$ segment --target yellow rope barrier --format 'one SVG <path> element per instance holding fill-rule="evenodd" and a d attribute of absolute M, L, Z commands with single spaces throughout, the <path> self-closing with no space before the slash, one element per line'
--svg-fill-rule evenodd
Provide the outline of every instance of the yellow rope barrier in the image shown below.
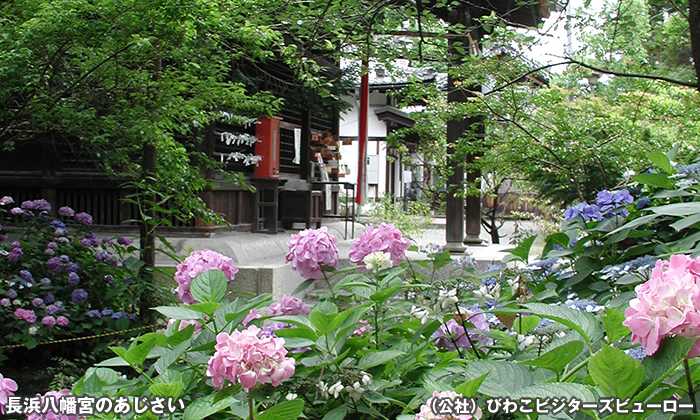
<path fill-rule="evenodd" d="M 77 337 L 52 341 L 37 343 L 37 346 L 78 341 L 93 339 L 116 335 L 125 334 L 125 333 L 154 328 L 158 326 L 158 324 L 154 324 L 152 325 L 139 327 L 130 329 L 111 332 L 102 334 L 83 337 Z M 14 345 L 10 345 L 0 346 L 0 349 L 9 349 L 16 348 L 25 347 L 25 344 L 18 344 Z"/>

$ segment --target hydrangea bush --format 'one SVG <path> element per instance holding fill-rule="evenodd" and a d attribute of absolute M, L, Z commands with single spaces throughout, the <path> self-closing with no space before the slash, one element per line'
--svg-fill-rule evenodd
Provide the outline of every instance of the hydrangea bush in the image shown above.
<path fill-rule="evenodd" d="M 136 250 L 128 237 L 100 238 L 90 230 L 93 218 L 85 213 L 77 213 L 67 206 L 58 210 L 59 218 L 50 217 L 51 205 L 42 199 L 17 203 L 10 197 L 3 197 L 0 201 L 0 217 L 4 216 L 0 231 L 0 321 L 4 326 L 0 335 L 0 345 L 19 345 L 30 349 L 40 343 L 57 339 L 78 337 L 125 329 L 138 325 L 138 308 L 139 286 L 134 280 L 138 266 L 137 260 L 128 255 Z"/>
<path fill-rule="evenodd" d="M 406 261 L 403 236 L 389 225 L 383 228 L 395 242 L 396 249 L 374 240 L 375 227 L 353 244 L 353 266 L 339 270 L 319 263 L 331 289 L 312 307 L 295 297 L 286 296 L 273 303 L 267 294 L 246 299 L 227 296 L 227 283 L 236 281 L 225 274 L 226 265 L 197 273 L 188 283 L 193 302 L 155 308 L 172 321 L 167 330 L 145 334 L 123 346 L 113 348 L 116 356 L 89 370 L 71 391 L 77 395 L 158 397 L 180 399 L 185 407 L 182 418 L 357 419 L 389 418 L 398 420 L 535 418 L 529 413 L 506 411 L 505 401 L 515 402 L 526 411 L 535 407 L 535 398 L 541 398 L 550 414 L 565 400 L 564 418 L 600 418 L 599 412 L 568 405 L 572 401 L 596 403 L 611 397 L 627 404 L 659 402 L 671 398 L 678 403 L 688 403 L 700 379 L 692 349 L 700 327 L 695 310 L 700 295 L 693 286 L 700 260 L 677 256 L 656 264 L 647 286 L 639 286 L 629 302 L 627 322 L 623 310 L 581 296 L 569 288 L 561 292 L 556 284 L 578 275 L 558 259 L 530 263 L 528 243 L 510 251 L 515 267 L 494 266 L 480 275 L 468 257 L 453 261 L 449 254 L 434 248 L 420 261 Z M 470 398 L 469 412 L 436 412 L 439 397 Z M 290 244 L 292 263 L 299 258 L 296 270 L 308 261 L 306 253 L 295 253 L 299 237 Z M 450 276 L 434 276 L 435 268 L 451 268 Z M 623 218 L 620 206 L 604 214 Z M 297 293 L 318 280 L 311 278 L 298 286 Z M 415 265 L 430 267 L 428 274 L 418 274 Z M 179 267 L 176 278 L 189 269 L 190 264 Z M 665 325 L 653 334 L 649 326 Z M 623 418 L 644 418 L 646 415 L 632 414 Z"/>

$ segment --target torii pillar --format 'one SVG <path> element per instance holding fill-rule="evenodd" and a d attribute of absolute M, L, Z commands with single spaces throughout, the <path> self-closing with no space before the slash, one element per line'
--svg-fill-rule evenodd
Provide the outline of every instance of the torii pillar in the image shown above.
<path fill-rule="evenodd" d="M 455 154 L 455 146 L 464 133 L 475 129 L 477 137 L 483 137 L 484 133 L 483 121 L 481 117 L 469 117 L 460 119 L 452 119 L 447 122 L 447 143 L 448 163 L 452 170 L 452 174 L 448 179 L 448 189 L 446 199 L 446 249 L 457 254 L 466 250 L 465 245 L 478 245 L 484 242 L 480 239 L 481 223 L 481 196 L 463 196 L 465 177 L 464 158 L 459 154 Z M 468 35 L 456 37 L 452 31 L 449 46 L 452 65 L 460 65 L 462 55 L 454 45 L 460 44 L 461 50 L 469 53 L 471 49 Z M 448 103 L 465 103 L 473 93 L 461 88 L 450 72 L 448 76 Z M 450 26 L 460 23 L 466 28 L 471 28 L 472 18 L 468 6 L 463 5 L 450 11 L 448 18 Z M 472 183 L 480 177 L 480 171 L 471 169 L 467 175 L 467 182 Z M 478 44 L 481 39 L 480 31 L 475 31 L 471 39 Z M 473 162 L 475 156 L 471 155 L 466 158 L 468 163 Z"/>

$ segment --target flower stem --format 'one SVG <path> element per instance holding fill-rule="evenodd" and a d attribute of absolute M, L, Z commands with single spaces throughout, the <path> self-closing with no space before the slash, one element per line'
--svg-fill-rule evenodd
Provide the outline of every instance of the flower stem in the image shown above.
<path fill-rule="evenodd" d="M 337 299 L 333 291 L 333 289 L 331 285 L 330 280 L 326 274 L 325 271 L 321 271 L 322 274 L 327 284 L 329 291 L 334 302 L 337 306 L 338 302 Z"/>
<path fill-rule="evenodd" d="M 250 389 L 249 391 L 248 389 L 248 393 L 249 413 L 249 418 L 250 420 L 254 420 L 254 412 L 255 414 L 254 403 L 252 393 L 252 389 Z"/>
<path fill-rule="evenodd" d="M 455 305 L 459 319 L 461 325 L 464 331 L 466 337 L 477 358 L 478 359 L 482 359 L 478 349 L 475 346 L 470 336 L 467 328 L 465 325 L 465 321 L 459 307 L 457 303 L 455 303 Z"/>
<path fill-rule="evenodd" d="M 685 373 L 688 389 L 688 393 L 693 407 L 692 411 L 695 415 L 698 413 L 694 390 L 693 388 L 692 381 L 690 374 L 690 370 L 688 360 L 684 358 L 683 362 Z"/>

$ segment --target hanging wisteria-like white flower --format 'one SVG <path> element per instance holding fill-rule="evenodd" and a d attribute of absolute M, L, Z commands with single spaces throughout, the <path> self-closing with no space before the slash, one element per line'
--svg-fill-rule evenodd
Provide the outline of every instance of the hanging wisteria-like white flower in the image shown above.
<path fill-rule="evenodd" d="M 239 146 L 243 144 L 247 146 L 251 146 L 259 141 L 257 137 L 253 135 L 246 133 L 239 133 L 221 132 L 221 141 L 228 145 L 232 145 Z"/>

